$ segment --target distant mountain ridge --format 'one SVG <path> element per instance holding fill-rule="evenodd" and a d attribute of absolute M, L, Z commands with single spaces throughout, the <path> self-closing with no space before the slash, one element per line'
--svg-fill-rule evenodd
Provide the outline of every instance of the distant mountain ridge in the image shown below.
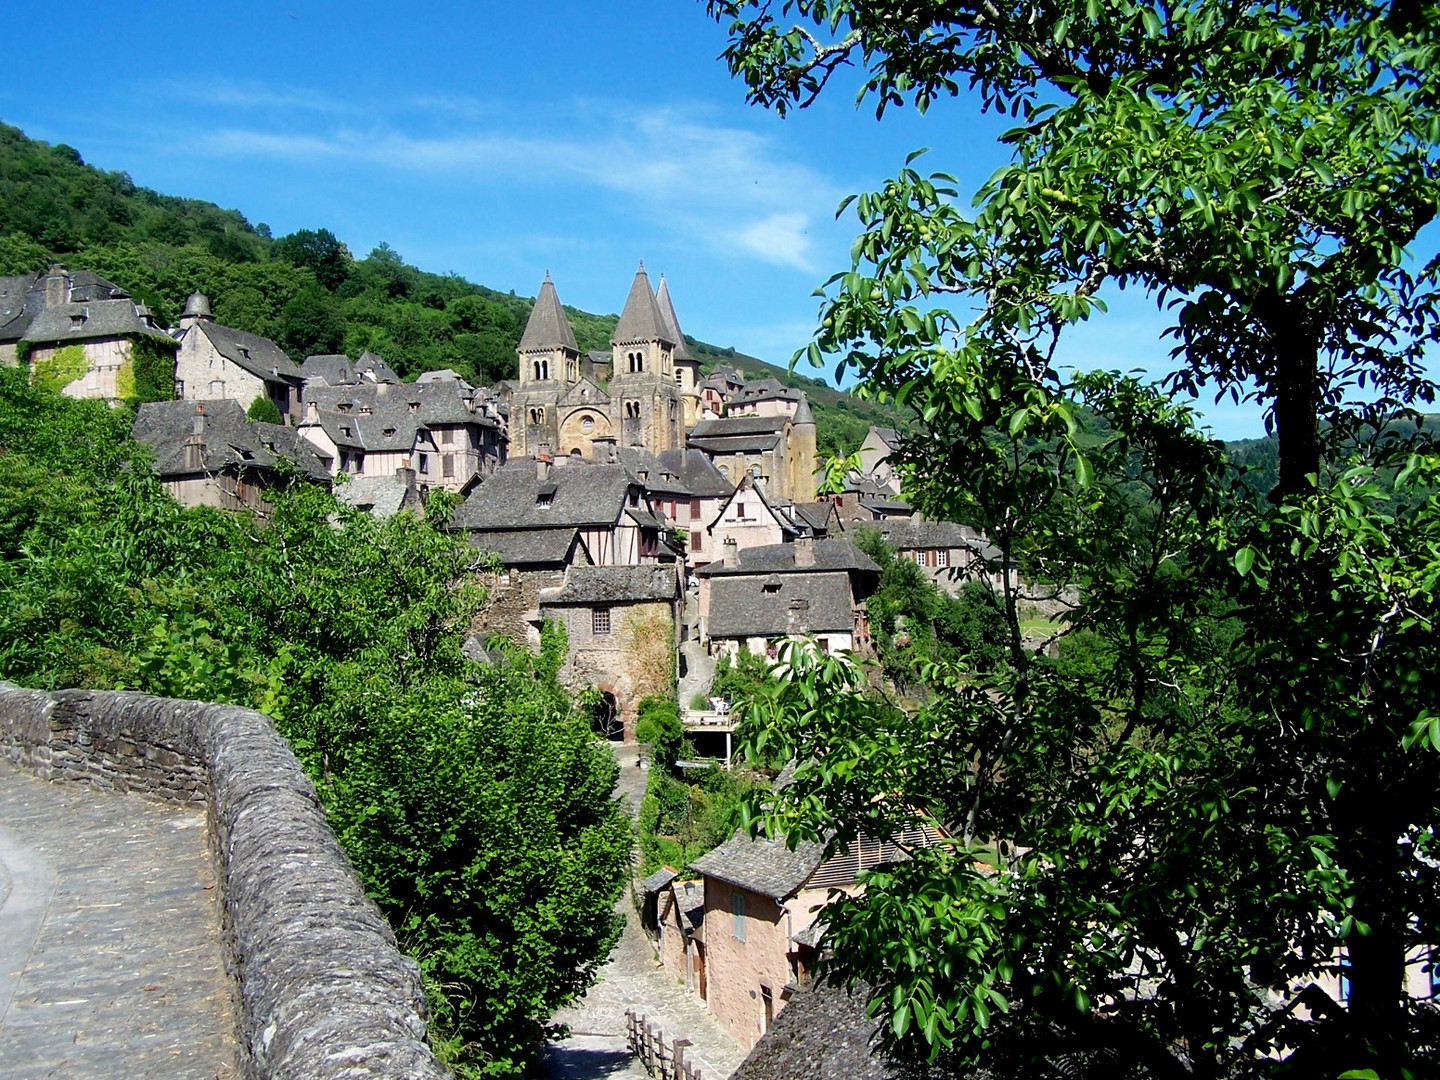
<path fill-rule="evenodd" d="M 148 305 L 161 323 L 172 325 L 192 290 L 205 292 L 219 322 L 277 340 L 297 362 L 312 353 L 380 353 L 406 379 L 425 371 L 450 366 L 475 383 L 491 384 L 515 376 L 515 348 L 534 300 L 472 283 L 454 274 L 434 274 L 410 266 L 385 243 L 360 260 L 323 227 L 274 238 L 265 224 L 252 224 L 243 214 L 205 201 L 164 195 L 135 184 L 125 172 L 106 172 L 86 164 L 77 149 L 30 139 L 20 129 L 0 123 L 0 274 L 26 274 L 56 262 L 102 274 Z M 842 390 L 731 348 L 716 346 L 686 336 L 706 372 L 723 363 L 807 390 L 815 412 L 822 456 L 856 450 L 870 423 L 903 428 L 908 418 L 895 408 L 853 398 Z M 566 308 L 581 349 L 606 351 L 618 316 Z"/>

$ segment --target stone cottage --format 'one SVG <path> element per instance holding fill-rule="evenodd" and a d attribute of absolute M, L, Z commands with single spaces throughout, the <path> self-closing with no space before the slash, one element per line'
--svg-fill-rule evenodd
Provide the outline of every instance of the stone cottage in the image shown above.
<path fill-rule="evenodd" d="M 619 723 L 611 734 L 633 741 L 637 704 L 645 696 L 668 693 L 674 683 L 676 664 L 675 632 L 681 595 L 676 564 L 652 563 L 627 566 L 570 566 L 560 587 L 541 591 L 538 596 L 539 618 L 563 624 L 568 636 L 569 654 L 559 673 L 560 682 L 575 690 L 598 687 Z"/>
<path fill-rule="evenodd" d="M 309 445 L 291 427 L 248 421 L 238 402 L 224 399 L 206 402 L 184 400 L 146 403 L 139 407 L 133 429 L 134 439 L 152 448 L 155 470 L 167 490 L 185 506 L 209 506 L 230 510 L 247 509 L 263 515 L 269 511 L 263 492 L 289 483 L 292 473 L 328 488 L 331 479 Z"/>
<path fill-rule="evenodd" d="M 191 400 L 234 399 L 245 411 L 259 398 L 268 398 L 287 424 L 298 411 L 303 378 L 299 369 L 276 343 L 267 338 L 215 323 L 208 298 L 197 291 L 188 298 L 176 335 L 179 345 L 176 361 L 176 397 Z"/>
<path fill-rule="evenodd" d="M 147 308 L 134 302 L 126 291 L 88 271 L 70 272 L 58 264 L 31 279 L 0 278 L 6 296 L 0 298 L 0 310 L 11 313 L 0 335 L 0 359 L 15 364 L 21 350 L 25 351 L 33 375 L 61 384 L 61 393 L 74 398 L 95 398 L 116 402 L 136 396 L 135 364 L 141 341 L 162 357 L 166 370 L 163 391 L 170 391 L 169 366 L 176 347 L 172 339 L 156 324 Z M 80 352 L 73 366 L 65 361 L 77 348 Z"/>

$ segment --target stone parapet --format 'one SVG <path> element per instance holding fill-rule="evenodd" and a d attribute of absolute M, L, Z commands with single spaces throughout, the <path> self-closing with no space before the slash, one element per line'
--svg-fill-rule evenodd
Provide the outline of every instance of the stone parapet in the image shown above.
<path fill-rule="evenodd" d="M 221 921 L 236 989 L 240 1069 L 247 1080 L 413 1080 L 449 1077 L 426 1043 L 426 1000 L 418 967 L 398 951 L 392 931 L 364 889 L 330 829 L 313 785 L 268 717 L 253 710 L 118 692 L 63 691 L 49 694 L 0 683 L 0 756 L 47 779 L 82 783 L 207 808 L 220 888 Z"/>

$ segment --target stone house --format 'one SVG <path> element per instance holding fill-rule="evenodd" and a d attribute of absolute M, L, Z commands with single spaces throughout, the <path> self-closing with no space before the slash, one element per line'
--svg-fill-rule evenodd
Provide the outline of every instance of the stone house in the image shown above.
<path fill-rule="evenodd" d="M 904 849 L 936 844 L 943 834 L 932 826 L 918 824 L 889 840 L 862 839 L 844 853 L 825 860 L 825 844 L 801 841 L 792 851 L 784 839 L 750 838 L 744 830 L 692 863 L 690 869 L 701 876 L 703 890 L 702 945 L 694 951 L 704 972 L 693 981 L 704 986 L 706 1006 L 734 1038 L 751 1049 L 767 1033 L 786 1004 L 806 980 L 824 935 L 816 919 L 832 888 L 855 894 L 859 872 L 908 858 Z"/>
<path fill-rule="evenodd" d="M 633 451 L 619 451 L 616 456 L 646 488 L 654 512 L 665 519 L 671 529 L 685 531 L 687 559 L 691 566 L 702 565 L 713 557 L 714 546 L 709 543 L 707 526 L 719 516 L 734 490 L 702 452 L 689 449 L 676 449 L 653 456 Z"/>
<path fill-rule="evenodd" d="M 260 397 L 269 398 L 287 424 L 298 411 L 303 380 L 300 370 L 276 343 L 264 337 L 215 323 L 207 297 L 197 291 L 188 298 L 176 335 L 179 345 L 176 362 L 176 397 L 191 400 L 212 400 L 227 398 L 237 401 L 245 411 Z"/>
<path fill-rule="evenodd" d="M 488 598 L 472 622 L 471 632 L 482 639 L 498 634 L 535 652 L 540 646 L 540 592 L 564 585 L 565 571 L 571 566 L 592 566 L 592 561 L 577 528 L 563 528 L 480 531 L 470 533 L 471 543 L 486 556 L 493 556 L 497 566 L 481 574 Z"/>
<path fill-rule="evenodd" d="M 570 653 L 557 676 L 570 689 L 599 688 L 618 724 L 610 734 L 633 742 L 637 705 L 645 696 L 668 693 L 674 683 L 676 664 L 675 632 L 681 595 L 676 565 L 651 563 L 625 566 L 569 566 L 560 587 L 539 591 L 538 604 L 540 620 L 552 620 L 566 627 Z"/>
<path fill-rule="evenodd" d="M 887 487 L 868 477 L 852 474 L 848 479 L 843 492 L 828 497 L 835 506 L 840 520 L 845 524 L 877 522 L 893 518 L 909 518 L 916 515 L 912 505 Z"/>
<path fill-rule="evenodd" d="M 811 982 L 794 992 L 782 1013 L 729 1080 L 902 1080 L 912 1074 L 886 1060 L 878 1050 L 878 1021 L 866 1015 L 867 988 L 862 984 L 852 989 Z"/>
<path fill-rule="evenodd" d="M 409 383 L 370 380 L 362 375 L 357 382 L 333 385 L 322 375 L 306 380 L 304 415 L 296 425 L 334 472 L 362 477 L 393 476 L 397 469 L 413 468 L 423 491 L 434 487 L 458 493 L 469 491 L 477 479 L 492 474 L 505 459 L 506 445 L 503 422 L 493 406 L 459 378 L 432 378 Z"/>
<path fill-rule="evenodd" d="M 801 532 L 792 518 L 771 505 L 763 486 L 748 476 L 742 476 L 729 498 L 724 501 L 719 511 L 705 527 L 706 540 L 712 562 L 732 545 L 738 550 L 781 544 L 794 539 Z"/>
<path fill-rule="evenodd" d="M 84 357 L 83 365 L 56 374 L 64 383 L 61 392 L 73 398 L 96 398 L 115 402 L 135 396 L 134 356 L 137 342 L 145 339 L 168 356 L 175 354 L 175 342 L 156 324 L 145 306 L 136 304 L 124 290 L 88 271 L 69 272 L 57 263 L 43 275 L 0 279 L 5 295 L 0 298 L 0 312 L 10 313 L 0 334 L 0 360 L 14 365 L 23 349 L 35 374 L 54 361 L 64 362 L 60 351 L 78 345 Z"/>
<path fill-rule="evenodd" d="M 307 387 L 312 384 L 333 386 L 352 385 L 362 383 L 397 383 L 401 381 L 396 372 L 375 353 L 366 350 L 358 360 L 352 361 L 345 354 L 323 354 L 309 356 L 300 366 L 301 375 Z"/>
<path fill-rule="evenodd" d="M 864 651 L 870 643 L 863 604 L 879 583 L 879 567 L 848 540 L 802 536 L 789 543 L 739 550 L 728 545 L 723 556 L 697 572 L 700 635 L 712 655 L 735 654 L 742 649 L 765 656 L 781 637 L 814 634 L 824 651 Z"/>
<path fill-rule="evenodd" d="M 338 501 L 379 518 L 385 518 L 404 511 L 419 515 L 424 513 L 424 497 L 413 469 L 401 468 L 393 476 L 380 476 L 347 478 L 335 485 L 334 493 Z"/>
<path fill-rule="evenodd" d="M 794 417 L 808 397 L 803 390 L 788 387 L 776 379 L 768 377 L 749 382 L 739 391 L 731 394 L 727 402 L 725 415 L 730 417 L 751 416 Z"/>
<path fill-rule="evenodd" d="M 976 579 L 988 581 L 997 588 L 1001 587 L 998 549 L 969 527 L 953 523 L 897 518 L 878 521 L 873 526 L 900 557 L 914 562 L 931 582 L 949 595 L 957 595 L 968 580 Z"/>
<path fill-rule="evenodd" d="M 678 554 L 669 542 L 667 523 L 655 515 L 644 484 L 619 462 L 594 463 L 581 459 L 562 458 L 553 462 L 544 456 L 539 460 L 518 459 L 507 463 L 481 484 L 456 511 L 453 528 L 488 535 L 512 531 L 563 530 L 578 531 L 590 558 L 599 566 L 623 566 L 676 561 Z"/>
<path fill-rule="evenodd" d="M 773 497 L 800 502 L 815 501 L 815 475 L 817 464 L 817 440 L 815 422 L 807 399 L 802 392 L 794 412 L 723 417 L 698 422 L 689 433 L 688 445 L 704 452 L 728 481 L 739 485 L 742 477 L 748 477 Z"/>
<path fill-rule="evenodd" d="M 156 473 L 168 491 L 185 506 L 209 506 L 228 510 L 249 509 L 264 516 L 269 510 L 263 492 L 287 485 L 296 471 L 304 479 L 329 487 L 330 477 L 308 443 L 287 426 L 249 422 L 238 402 L 231 399 L 205 402 L 186 400 L 146 403 L 139 407 L 132 432 L 136 440 L 152 448 Z"/>
<path fill-rule="evenodd" d="M 704 884 L 698 880 L 676 881 L 671 871 L 672 878 L 659 894 L 656 903 L 656 945 L 662 964 L 668 971 L 681 977 L 686 991 L 704 1002 L 707 996 L 706 973 L 703 957 Z"/>

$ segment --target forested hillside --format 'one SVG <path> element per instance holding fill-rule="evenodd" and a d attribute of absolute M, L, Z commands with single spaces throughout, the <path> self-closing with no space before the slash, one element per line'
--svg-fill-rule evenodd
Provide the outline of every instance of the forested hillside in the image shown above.
<path fill-rule="evenodd" d="M 312 353 L 376 351 L 408 379 L 426 370 L 451 367 L 476 384 L 492 384 L 515 375 L 515 348 L 534 300 L 483 287 L 452 274 L 435 274 L 410 266 L 385 243 L 360 259 L 323 226 L 272 239 L 266 224 L 252 225 L 242 213 L 202 201 L 168 196 L 138 186 L 123 172 L 105 172 L 86 164 L 76 149 L 29 139 L 17 128 L 0 124 L 0 274 L 28 273 L 56 261 L 108 277 L 150 306 L 162 323 L 173 325 L 190 291 L 206 292 L 219 322 L 275 339 L 297 361 Z M 820 380 L 792 374 L 749 355 L 691 339 L 706 371 L 721 362 L 807 389 L 815 409 L 822 453 L 845 453 L 856 449 L 870 423 L 899 426 L 905 419 L 897 410 L 854 399 Z M 606 349 L 618 315 L 568 310 L 581 349 Z"/>

